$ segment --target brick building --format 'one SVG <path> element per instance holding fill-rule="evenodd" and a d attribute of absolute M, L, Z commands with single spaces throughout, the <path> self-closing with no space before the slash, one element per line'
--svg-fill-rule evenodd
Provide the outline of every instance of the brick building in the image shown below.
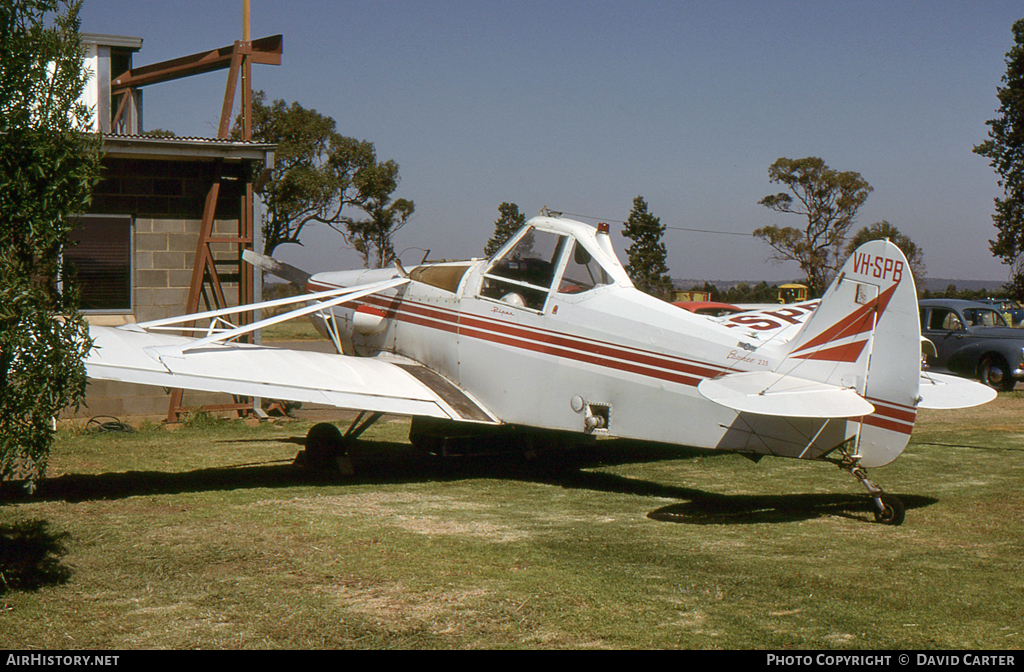
<path fill-rule="evenodd" d="M 258 232 L 246 234 L 243 219 L 253 222 L 252 180 L 274 164 L 274 145 L 218 139 L 110 134 L 117 111 L 110 98 L 111 74 L 131 69 L 131 55 L 142 46 L 140 38 L 100 35 L 84 35 L 86 60 L 94 72 L 92 89 L 85 98 L 94 105 L 96 129 L 103 134 L 102 180 L 94 190 L 92 204 L 74 235 L 76 243 L 64 257 L 75 268 L 82 286 L 82 307 L 89 323 L 113 326 L 187 314 L 190 294 L 199 293 L 198 311 L 221 302 L 236 306 L 242 296 L 259 296 L 259 274 L 242 273 L 241 249 L 258 247 Z M 104 381 L 89 382 L 86 404 L 78 416 L 167 415 L 171 396 L 162 388 Z M 188 393 L 183 403 L 190 406 L 231 402 L 226 395 Z M 142 128 L 142 91 L 131 97 L 133 132 Z M 209 251 L 212 263 L 209 267 L 202 258 L 197 272 L 195 259 L 204 249 Z M 204 221 L 211 220 L 208 240 L 201 240 Z"/>
<path fill-rule="evenodd" d="M 82 309 L 90 323 L 114 326 L 185 314 L 191 286 L 205 204 L 219 172 L 219 184 L 213 228 L 214 238 L 238 236 L 244 188 L 258 167 L 273 163 L 273 146 L 258 144 L 204 139 L 104 136 L 103 179 L 94 191 L 93 203 L 75 236 L 78 243 L 67 256 L 76 267 L 83 286 Z M 96 380 L 89 385 L 87 405 L 78 415 L 108 415 L 167 414 L 169 398 L 164 389 Z M 237 305 L 240 260 L 237 244 L 211 243 L 227 303 Z M 189 395 L 188 404 L 225 403 L 224 395 Z"/>

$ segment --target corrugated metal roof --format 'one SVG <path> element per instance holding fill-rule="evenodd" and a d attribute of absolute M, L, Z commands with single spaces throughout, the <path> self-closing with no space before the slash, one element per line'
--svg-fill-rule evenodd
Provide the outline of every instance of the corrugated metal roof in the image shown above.
<path fill-rule="evenodd" d="M 218 138 L 137 135 L 103 134 L 103 150 L 108 154 L 127 157 L 150 158 L 211 159 L 218 158 L 263 161 L 269 167 L 273 165 L 276 144 Z"/>
<path fill-rule="evenodd" d="M 197 136 L 161 136 L 145 134 L 133 134 L 103 133 L 103 139 L 117 139 L 131 141 L 155 141 L 185 143 L 220 144 L 231 144 L 257 146 L 276 146 L 272 144 L 253 141 L 246 141 L 233 139 L 201 137 Z"/>

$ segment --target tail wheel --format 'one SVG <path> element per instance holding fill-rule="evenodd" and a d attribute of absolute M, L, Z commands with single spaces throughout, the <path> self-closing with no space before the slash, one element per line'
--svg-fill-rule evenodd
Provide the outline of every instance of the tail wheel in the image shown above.
<path fill-rule="evenodd" d="M 1010 374 L 1009 368 L 1005 362 L 1001 357 L 991 356 L 985 359 L 982 365 L 980 376 L 982 382 L 987 385 L 1001 391 L 1008 391 L 1013 389 L 1016 382 Z"/>
<path fill-rule="evenodd" d="M 888 494 L 882 494 L 876 500 L 876 504 L 881 508 L 875 512 L 875 518 L 876 522 L 889 525 L 897 526 L 903 524 L 905 517 L 905 506 L 899 498 Z"/>

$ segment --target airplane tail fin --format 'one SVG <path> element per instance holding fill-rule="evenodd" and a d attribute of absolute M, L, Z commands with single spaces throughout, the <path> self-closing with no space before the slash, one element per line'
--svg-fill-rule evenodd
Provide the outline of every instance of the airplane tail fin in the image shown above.
<path fill-rule="evenodd" d="M 856 453 L 864 467 L 885 465 L 895 459 L 905 448 L 913 428 L 919 396 L 920 360 L 920 326 L 915 284 L 907 260 L 897 246 L 886 240 L 867 242 L 854 252 L 823 296 L 819 306 L 792 342 L 789 354 L 776 372 L 854 390 L 875 408 L 871 414 L 852 418 L 857 436 Z"/>

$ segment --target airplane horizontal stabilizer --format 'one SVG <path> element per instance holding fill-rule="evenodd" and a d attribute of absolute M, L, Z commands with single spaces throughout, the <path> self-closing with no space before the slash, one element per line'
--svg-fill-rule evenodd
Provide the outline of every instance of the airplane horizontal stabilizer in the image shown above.
<path fill-rule="evenodd" d="M 716 403 L 738 411 L 774 416 L 814 418 L 841 418 L 865 416 L 874 412 L 874 406 L 852 389 L 814 381 L 794 376 L 765 371 L 734 373 L 719 378 L 705 380 L 698 385 L 698 393 Z"/>
<path fill-rule="evenodd" d="M 917 408 L 940 410 L 974 407 L 991 401 L 997 397 L 997 391 L 980 383 L 955 376 L 930 372 L 922 372 L 920 376 L 919 390 L 920 400 Z"/>
<path fill-rule="evenodd" d="M 493 424 L 496 418 L 458 388 L 440 376 L 406 360 L 389 361 L 379 358 L 359 358 L 327 353 L 302 351 L 237 343 L 213 343 L 189 348 L 203 340 L 123 328 L 92 326 L 89 331 L 95 346 L 85 361 L 89 378 L 149 385 L 324 404 L 340 408 Z"/>

